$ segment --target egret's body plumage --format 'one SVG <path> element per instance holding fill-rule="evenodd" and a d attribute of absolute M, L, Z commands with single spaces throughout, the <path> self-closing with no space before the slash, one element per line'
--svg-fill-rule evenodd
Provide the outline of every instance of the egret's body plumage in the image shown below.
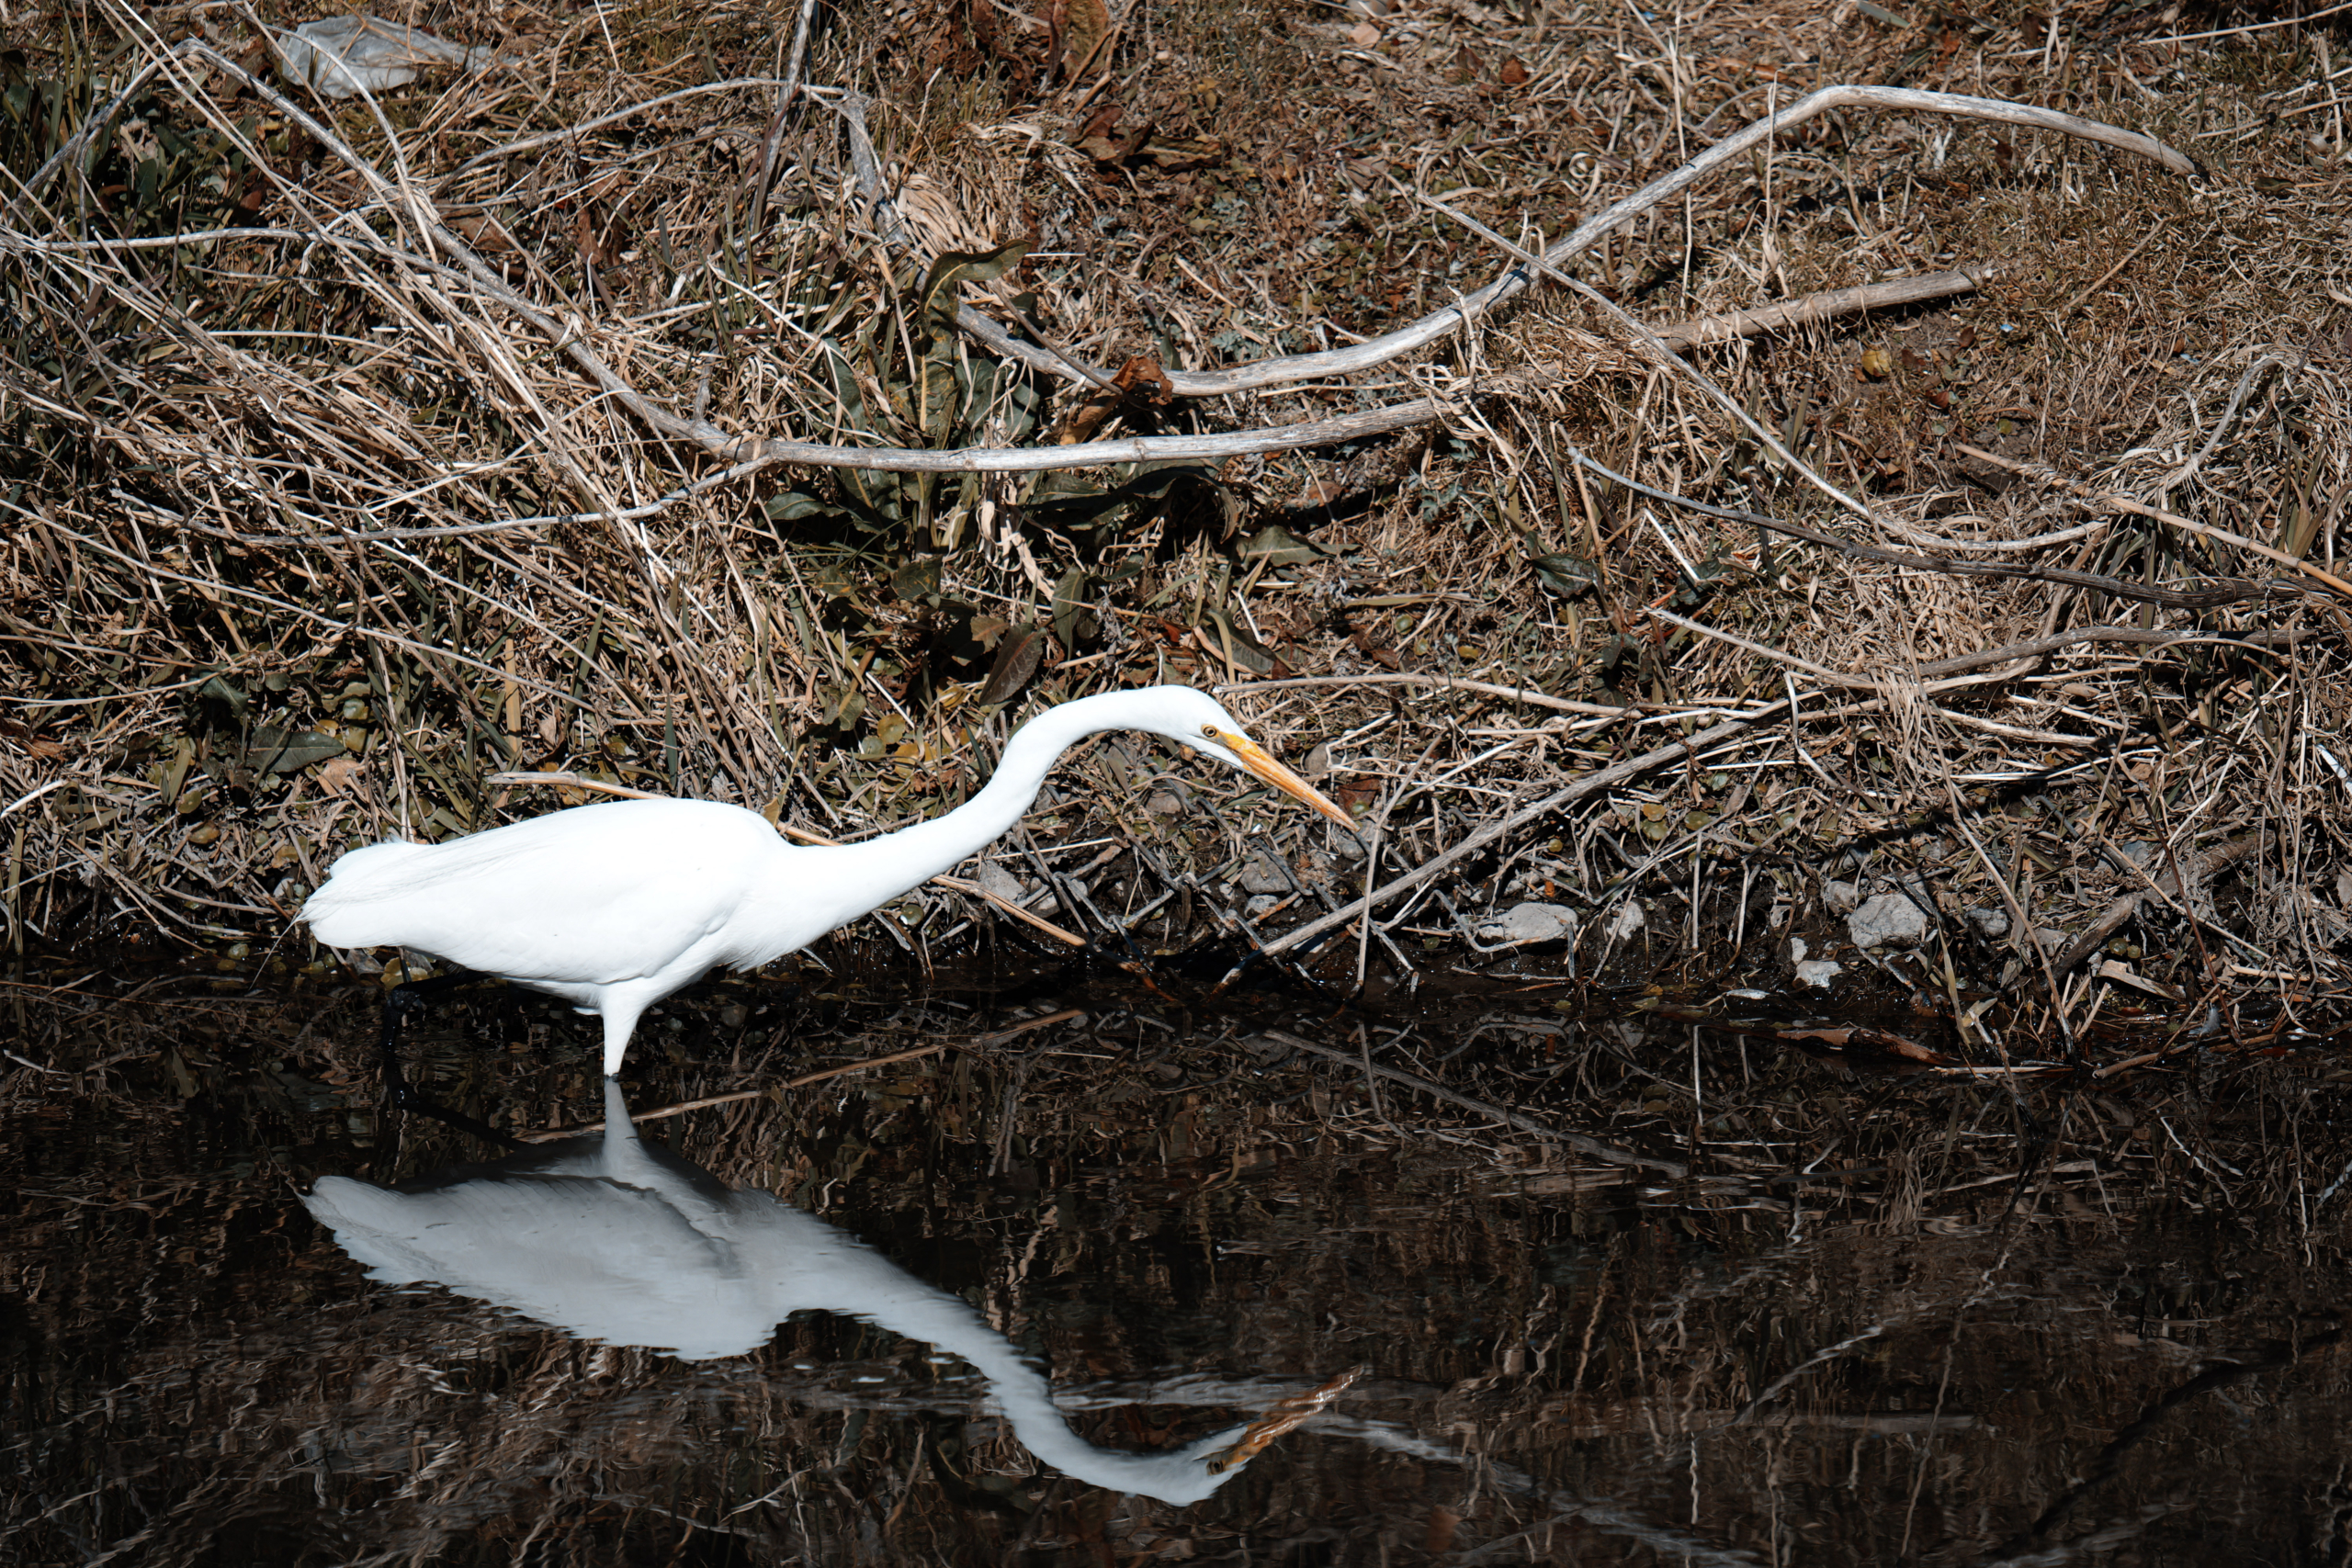
<path fill-rule="evenodd" d="M 792 952 L 945 871 L 1009 830 L 1032 803 L 1054 762 L 1077 741 L 1109 729 L 1144 729 L 1203 750 L 1261 778 L 1344 824 L 1348 816 L 1247 739 L 1220 704 L 1190 687 L 1162 686 L 1088 698 L 1052 708 L 1014 734 L 990 783 L 955 812 L 854 846 L 789 845 L 761 815 L 727 804 L 678 799 L 635 800 L 581 807 L 432 845 L 392 840 L 347 852 L 302 909 L 318 941 L 335 947 L 402 946 L 562 998 L 603 1019 L 605 1072 L 616 1075 L 638 1019 L 649 1006 L 719 965 L 752 969 Z"/>

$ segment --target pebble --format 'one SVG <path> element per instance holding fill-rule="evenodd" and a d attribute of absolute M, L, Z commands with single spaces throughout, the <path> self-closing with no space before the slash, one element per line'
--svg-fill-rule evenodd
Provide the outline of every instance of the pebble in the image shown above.
<path fill-rule="evenodd" d="M 1849 933 L 1855 946 L 1862 948 L 1883 945 L 1916 945 L 1924 939 L 1929 929 L 1928 918 L 1913 898 L 1900 893 L 1884 893 L 1873 897 L 1849 915 Z"/>
<path fill-rule="evenodd" d="M 1484 946 L 1491 947 L 1573 939 L 1578 925 L 1574 912 L 1564 906 L 1525 901 L 1497 916 L 1480 923 L 1475 931 L 1477 942 Z"/>
<path fill-rule="evenodd" d="M 1281 867 L 1267 854 L 1261 852 L 1250 854 L 1245 862 L 1239 878 L 1239 885 L 1247 892 L 1259 895 L 1280 895 L 1291 891 L 1291 883 Z"/>

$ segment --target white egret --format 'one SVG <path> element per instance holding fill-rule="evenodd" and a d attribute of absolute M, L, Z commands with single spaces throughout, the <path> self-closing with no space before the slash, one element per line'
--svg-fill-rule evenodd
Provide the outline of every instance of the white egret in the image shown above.
<path fill-rule="evenodd" d="M 585 805 L 434 845 L 392 839 L 344 854 L 301 910 L 318 941 L 338 949 L 398 945 L 558 997 L 603 1020 L 605 1074 L 617 1075 L 637 1021 L 647 1008 L 719 965 L 752 969 L 799 948 L 948 870 L 1014 827 L 1060 755 L 1084 738 L 1117 728 L 1156 733 L 1250 773 L 1352 829 L 1350 816 L 1248 738 L 1221 704 L 1190 687 L 1166 685 L 1088 697 L 1051 708 L 1013 734 L 989 783 L 961 807 L 926 823 L 843 847 L 788 845 L 762 816 L 740 807 L 677 798 Z"/>
<path fill-rule="evenodd" d="M 390 1190 L 335 1176 L 322 1177 L 304 1203 L 374 1280 L 401 1287 L 429 1280 L 579 1337 L 611 1345 L 655 1348 L 691 1361 L 748 1354 L 769 1341 L 777 1325 L 797 1311 L 822 1310 L 851 1315 L 956 1355 L 984 1375 L 1020 1441 L 1035 1456 L 1080 1481 L 1182 1506 L 1204 1500 L 1275 1439 L 1327 1408 L 1357 1374 L 1273 1402 L 1262 1417 L 1170 1450 L 1145 1454 L 1094 1448 L 1070 1429 L 1045 1377 L 965 1300 L 920 1280 L 850 1235 L 759 1190 L 732 1190 L 662 1145 L 640 1141 L 616 1079 L 606 1078 L 605 1132 Z"/>

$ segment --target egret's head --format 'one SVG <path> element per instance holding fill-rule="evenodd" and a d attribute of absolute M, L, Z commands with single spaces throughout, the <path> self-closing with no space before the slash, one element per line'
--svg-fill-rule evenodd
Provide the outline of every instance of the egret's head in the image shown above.
<path fill-rule="evenodd" d="M 1240 725 L 1218 702 L 1194 688 L 1165 684 L 1120 694 L 1107 701 L 1124 700 L 1134 705 L 1124 724 L 1159 735 L 1214 757 L 1259 778 L 1351 830 L 1357 826 L 1348 814 L 1244 733 Z"/>

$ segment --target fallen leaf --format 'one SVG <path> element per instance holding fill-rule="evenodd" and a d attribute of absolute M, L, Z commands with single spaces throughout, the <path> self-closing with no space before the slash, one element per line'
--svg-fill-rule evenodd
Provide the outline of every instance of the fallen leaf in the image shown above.
<path fill-rule="evenodd" d="M 1452 1551 L 1456 1532 L 1464 1516 L 1458 1512 L 1441 1504 L 1431 1507 L 1425 1528 L 1423 1550 L 1431 1556 L 1441 1556 Z"/>
<path fill-rule="evenodd" d="M 1363 627 L 1351 627 L 1351 639 L 1360 653 L 1392 671 L 1401 671 L 1401 660 L 1394 649 L 1375 642 Z"/>
<path fill-rule="evenodd" d="M 1064 0 L 1058 8 L 1061 51 L 1058 63 L 1065 77 L 1072 76 L 1096 63 L 1095 55 L 1111 31 L 1112 22 L 1103 0 Z"/>
<path fill-rule="evenodd" d="M 1035 673 L 1046 651 L 1046 639 L 1041 627 L 1023 626 L 1005 638 L 999 648 L 994 664 L 978 701 L 984 704 L 1001 703 L 1020 692 Z"/>
<path fill-rule="evenodd" d="M 1772 1036 L 1785 1042 L 1815 1044 L 1836 1051 L 1866 1050 L 1890 1056 L 1932 1066 L 1958 1066 L 1958 1058 L 1923 1045 L 1894 1032 L 1867 1026 L 1856 1026 L 1785 1029 L 1772 1032 Z"/>
<path fill-rule="evenodd" d="M 1131 398 L 1137 398 L 1155 406 L 1164 405 L 1175 398 L 1175 389 L 1171 379 L 1156 358 L 1149 355 L 1134 355 L 1127 359 L 1114 378 L 1114 383 L 1122 393 Z"/>
<path fill-rule="evenodd" d="M 1078 144 L 1082 145 L 1089 140 L 1107 137 L 1122 117 L 1124 110 L 1123 107 L 1114 103 L 1108 103 L 1100 107 L 1083 123 L 1077 139 Z"/>

